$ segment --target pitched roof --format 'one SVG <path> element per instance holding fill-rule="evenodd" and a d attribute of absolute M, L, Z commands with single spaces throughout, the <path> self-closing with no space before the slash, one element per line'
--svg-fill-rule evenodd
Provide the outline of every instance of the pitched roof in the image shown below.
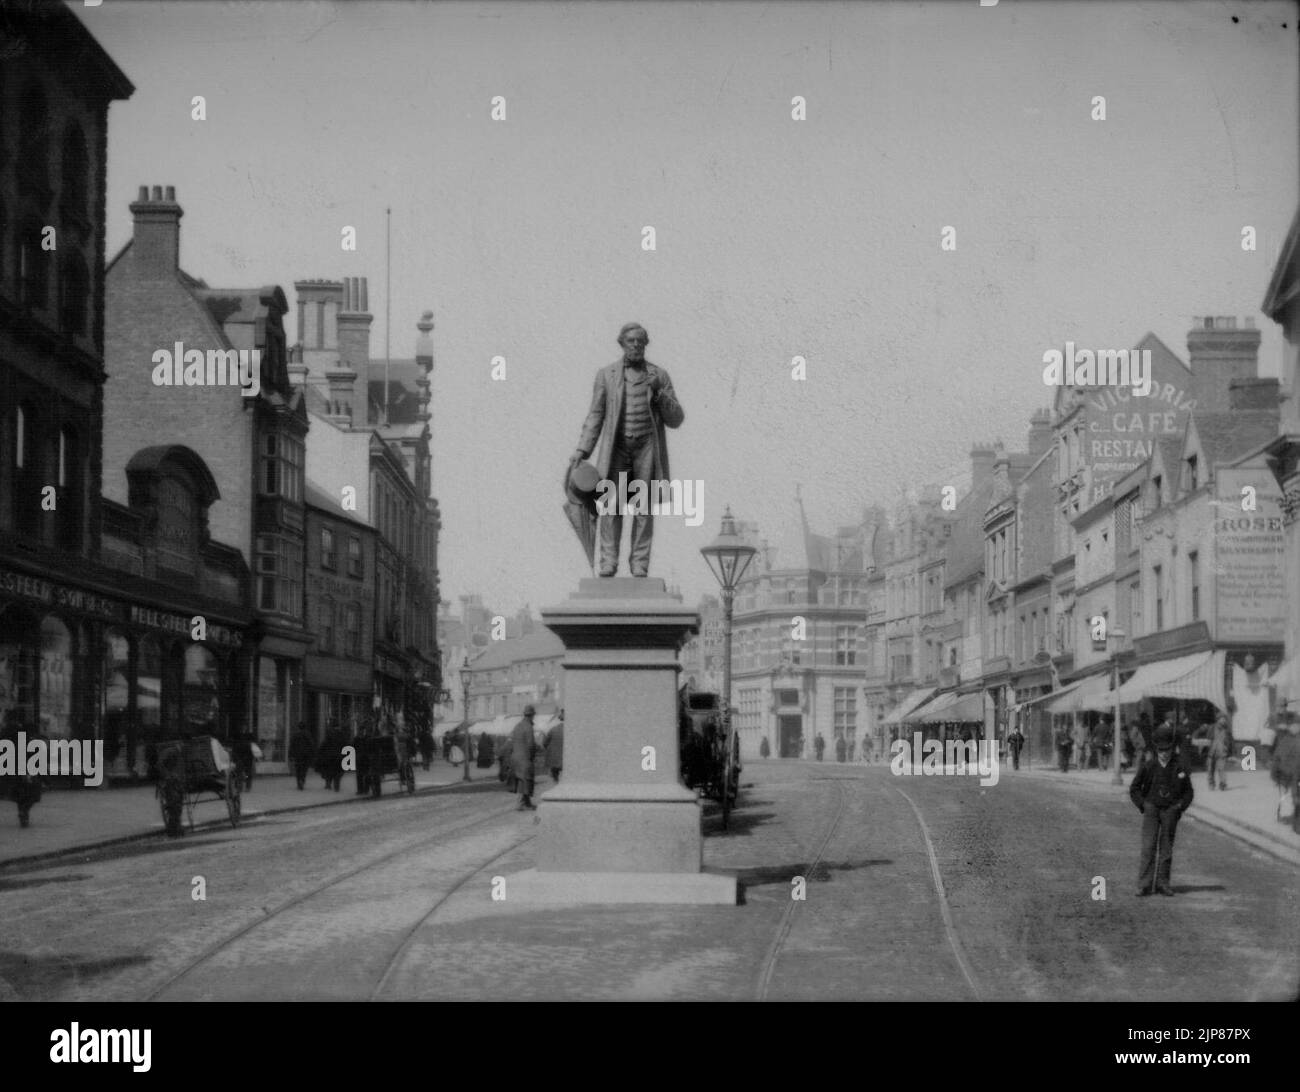
<path fill-rule="evenodd" d="M 1279 317 L 1288 302 L 1300 289 L 1300 208 L 1298 208 L 1280 252 L 1261 310 L 1276 321 L 1280 321 Z"/>
<path fill-rule="evenodd" d="M 1207 467 L 1227 462 L 1260 446 L 1277 434 L 1279 415 L 1277 409 L 1267 410 L 1241 410 L 1193 415 L 1193 422 L 1204 454 Z"/>
<path fill-rule="evenodd" d="M 565 644 L 551 631 L 544 628 L 522 637 L 491 642 L 485 652 L 471 662 L 472 669 L 477 671 L 501 668 L 521 661 L 553 658 L 563 656 Z"/>

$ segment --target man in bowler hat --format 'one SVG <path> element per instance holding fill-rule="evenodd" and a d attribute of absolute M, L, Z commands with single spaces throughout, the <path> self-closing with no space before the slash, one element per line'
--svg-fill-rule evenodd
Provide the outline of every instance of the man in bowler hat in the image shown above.
<path fill-rule="evenodd" d="M 1194 794 L 1189 771 L 1176 750 L 1174 729 L 1163 723 L 1153 734 L 1154 757 L 1147 758 L 1130 786 L 1130 799 L 1143 815 L 1141 863 L 1138 896 L 1149 896 L 1153 891 L 1166 896 L 1175 895 L 1171 883 L 1172 853 L 1178 821 L 1193 801 Z"/>
<path fill-rule="evenodd" d="M 536 810 L 531 798 L 535 790 L 535 762 L 537 747 L 534 725 L 535 707 L 530 704 L 525 706 L 522 718 L 513 729 L 511 739 L 511 755 L 512 771 L 516 779 L 520 800 L 516 810 Z"/>
<path fill-rule="evenodd" d="M 652 481 L 668 482 L 670 478 L 665 428 L 678 428 L 685 418 L 667 371 L 644 358 L 649 335 L 640 323 L 627 323 L 617 336 L 624 357 L 596 372 L 590 408 L 575 452 L 570 461 L 570 470 L 590 456 L 599 480 L 613 483 L 614 488 L 606 491 L 599 522 L 599 576 L 610 577 L 616 575 L 623 520 L 622 491 L 618 489 L 620 471 L 625 473 L 629 496 L 645 496 L 648 503 L 656 498 Z M 651 513 L 637 509 L 633 515 L 628 560 L 632 577 L 647 576 L 653 530 Z M 644 482 L 643 490 L 634 491 L 633 482 Z"/>

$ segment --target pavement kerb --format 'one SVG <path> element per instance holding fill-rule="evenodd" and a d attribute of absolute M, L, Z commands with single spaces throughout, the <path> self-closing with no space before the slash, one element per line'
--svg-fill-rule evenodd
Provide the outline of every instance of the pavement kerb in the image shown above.
<path fill-rule="evenodd" d="M 241 822 L 258 819 L 270 815 L 285 814 L 327 807 L 386 800 L 398 800 L 472 786 L 486 786 L 499 784 L 496 779 L 484 778 L 468 782 L 462 781 L 419 788 L 413 793 L 387 793 L 378 798 L 353 792 L 334 799 L 255 810 L 241 811 Z M 0 868 L 21 864 L 26 865 L 105 849 L 164 836 L 165 831 L 161 825 L 153 829 L 33 854 L 12 856 L 0 859 Z M 191 829 L 187 821 L 184 825 L 186 833 L 195 833 L 229 826 L 229 817 L 217 819 L 206 819 L 195 823 Z"/>
<path fill-rule="evenodd" d="M 1244 842 L 1261 851 L 1292 864 L 1300 864 L 1300 850 L 1282 839 L 1277 838 L 1273 832 L 1254 824 L 1231 818 L 1205 808 L 1198 809 L 1194 806 L 1188 813 L 1188 817 Z M 1024 775 L 1049 780 L 1068 782 L 1100 791 L 1121 789 L 1108 782 L 1101 782 L 1094 778 L 1077 777 L 1048 768 L 1015 771 L 1016 776 Z M 1127 790 L 1132 774 L 1128 772 L 1122 790 L 1127 799 Z"/>

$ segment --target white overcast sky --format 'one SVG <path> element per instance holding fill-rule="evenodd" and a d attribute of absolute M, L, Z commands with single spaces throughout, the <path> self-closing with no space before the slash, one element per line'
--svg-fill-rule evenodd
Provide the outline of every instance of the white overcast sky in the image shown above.
<path fill-rule="evenodd" d="M 1282 339 L 1258 309 L 1298 197 L 1297 32 L 1294 3 L 959 2 L 927 3 L 161 3 L 107 0 L 97 8 L 72 7 L 138 88 L 109 113 L 108 254 L 130 238 L 129 204 L 140 184 L 174 185 L 183 208 L 181 264 L 213 285 L 282 284 L 294 308 L 294 279 L 368 276 L 373 354 L 382 361 L 385 333 L 385 206 L 392 206 L 392 355 L 410 357 L 420 312 L 435 311 L 434 442 L 444 598 L 475 590 L 504 611 L 562 601 L 588 570 L 560 509 L 562 473 L 585 414 L 595 369 L 619 356 L 614 335 L 631 318 L 649 327 L 649 358 L 669 370 L 687 415 L 669 439 L 673 476 L 704 480 L 704 525 L 659 520 L 651 572 L 679 582 L 689 600 L 715 586 L 697 550 L 716 534 L 724 502 L 779 540 L 799 483 L 815 531 L 855 520 L 865 502 L 893 503 L 904 486 L 966 482 L 971 442 L 996 437 L 1022 447 L 1029 413 L 1052 400 L 1041 379 L 1043 351 L 1064 344 L 1126 348 L 1151 329 L 1182 357 L 1193 314 L 1254 315 L 1262 329 L 1261 374 L 1278 375 Z M 808 359 L 808 382 L 790 380 L 792 356 Z M 357 227 L 358 251 L 341 251 L 342 226 Z M 1257 228 L 1258 251 L 1242 252 L 1242 226 Z M 191 121 L 192 96 L 206 96 L 207 121 Z M 508 380 L 490 381 L 494 355 L 506 357 Z M 508 120 L 491 121 L 491 99 L 505 96 Z M 792 96 L 807 99 L 807 121 L 791 120 Z M 944 226 L 956 227 L 957 251 L 940 250 Z M 643 226 L 656 228 L 657 251 L 641 250 Z M 1106 121 L 1091 120 L 1095 95 L 1106 97 Z"/>

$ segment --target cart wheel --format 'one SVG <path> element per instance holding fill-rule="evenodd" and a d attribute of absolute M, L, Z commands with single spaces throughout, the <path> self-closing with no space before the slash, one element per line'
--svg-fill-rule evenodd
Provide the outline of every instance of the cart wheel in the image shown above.
<path fill-rule="evenodd" d="M 241 818 L 242 804 L 241 788 L 242 784 L 242 777 L 232 766 L 226 770 L 226 804 L 232 827 L 236 829 Z"/>

